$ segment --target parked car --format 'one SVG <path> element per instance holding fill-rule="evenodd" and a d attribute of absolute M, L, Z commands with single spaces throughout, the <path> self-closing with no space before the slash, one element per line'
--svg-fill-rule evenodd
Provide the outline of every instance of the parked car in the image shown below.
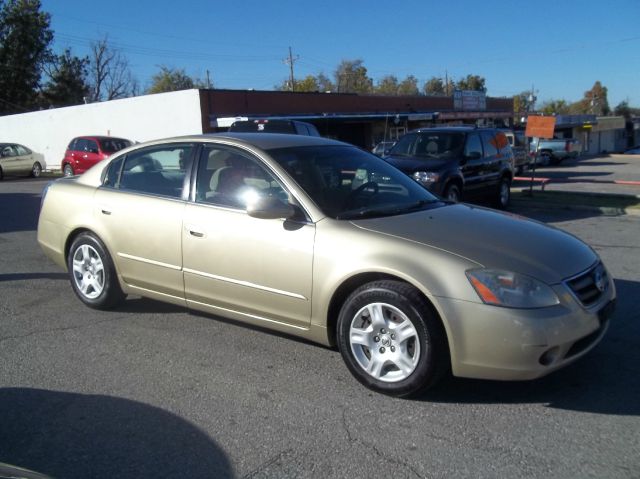
<path fill-rule="evenodd" d="M 623 153 L 626 154 L 640 154 L 640 145 L 638 145 L 628 149 Z"/>
<path fill-rule="evenodd" d="M 79 177 L 61 178 L 45 188 L 37 233 L 38 242 L 48 257 L 67 270 L 74 293 L 87 306 L 99 309 L 115 308 L 129 294 L 148 297 L 301 337 L 327 345 L 337 345 L 350 372 L 368 388 L 396 396 L 414 395 L 436 383 L 449 370 L 456 376 L 521 381 L 543 376 L 578 359 L 592 349 L 605 334 L 616 295 L 614 283 L 595 251 L 572 235 L 527 219 L 480 207 L 444 202 L 384 160 L 354 146 L 327 139 L 298 135 L 258 134 L 219 134 L 168 139 L 140 145 L 113 156 Z"/>
<path fill-rule="evenodd" d="M 514 169 L 514 156 L 505 134 L 493 128 L 457 127 L 420 128 L 408 133 L 399 139 L 385 160 L 403 171 L 432 192 L 454 202 L 489 196 L 493 198 L 496 206 L 506 208 L 510 200 L 510 190 Z"/>
<path fill-rule="evenodd" d="M 527 138 L 524 136 L 524 132 L 519 130 L 516 131 L 507 129 L 501 129 L 500 131 L 505 134 L 514 155 L 514 174 L 521 174 L 524 170 L 528 168 L 531 159 L 529 155 L 529 150 Z"/>
<path fill-rule="evenodd" d="M 43 155 L 35 153 L 25 146 L 15 143 L 0 143 L 0 181 L 6 176 L 17 175 L 39 177 L 45 164 Z"/>
<path fill-rule="evenodd" d="M 275 133 L 296 134 L 312 136 L 321 136 L 314 124 L 295 120 L 281 120 L 257 119 L 255 120 L 243 120 L 234 122 L 229 129 L 230 132 L 256 132 Z"/>
<path fill-rule="evenodd" d="M 81 136 L 73 139 L 68 146 L 61 164 L 61 168 L 64 176 L 71 176 L 83 173 L 97 163 L 107 158 L 116 152 L 129 146 L 133 143 L 127 139 L 104 136 Z"/>
<path fill-rule="evenodd" d="M 395 145 L 395 141 L 383 141 L 378 143 L 377 143 L 373 149 L 372 148 L 372 153 L 378 156 L 382 157 L 387 156 L 391 148 Z"/>
<path fill-rule="evenodd" d="M 562 161 L 569 158 L 574 158 L 578 156 L 581 150 L 581 145 L 578 139 L 539 139 L 533 138 L 530 143 L 530 153 L 538 152 L 538 162 L 544 164 L 558 164 Z"/>

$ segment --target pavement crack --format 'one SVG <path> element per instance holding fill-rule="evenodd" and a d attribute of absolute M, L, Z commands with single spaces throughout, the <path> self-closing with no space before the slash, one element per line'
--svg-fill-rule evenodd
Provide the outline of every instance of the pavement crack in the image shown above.
<path fill-rule="evenodd" d="M 0 337 L 0 343 L 11 340 L 17 339 L 21 339 L 33 336 L 37 336 L 43 334 L 53 333 L 73 330 L 86 328 L 105 323 L 117 321 L 126 318 L 126 316 L 118 316 L 115 317 L 90 323 L 72 326 L 32 331 L 32 332 L 20 335 Z"/>
<path fill-rule="evenodd" d="M 281 460 L 283 456 L 288 455 L 294 451 L 293 447 L 282 451 L 272 457 L 257 467 L 257 468 L 243 476 L 242 475 L 243 479 L 251 478 L 256 476 Z"/>

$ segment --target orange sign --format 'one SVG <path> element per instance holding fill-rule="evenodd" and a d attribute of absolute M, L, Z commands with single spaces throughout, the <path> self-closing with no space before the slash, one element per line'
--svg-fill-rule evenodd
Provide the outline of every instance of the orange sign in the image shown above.
<path fill-rule="evenodd" d="M 556 118 L 551 116 L 529 116 L 527 119 L 527 125 L 525 133 L 525 136 L 539 138 L 553 138 Z"/>

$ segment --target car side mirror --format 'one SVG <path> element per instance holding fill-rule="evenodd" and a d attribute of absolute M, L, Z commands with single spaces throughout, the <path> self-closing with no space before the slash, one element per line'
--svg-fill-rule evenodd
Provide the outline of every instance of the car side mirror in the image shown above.
<path fill-rule="evenodd" d="M 295 215 L 295 209 L 291 204 L 285 203 L 277 198 L 273 197 L 261 197 L 247 206 L 246 211 L 249 216 L 261 219 L 288 219 Z"/>

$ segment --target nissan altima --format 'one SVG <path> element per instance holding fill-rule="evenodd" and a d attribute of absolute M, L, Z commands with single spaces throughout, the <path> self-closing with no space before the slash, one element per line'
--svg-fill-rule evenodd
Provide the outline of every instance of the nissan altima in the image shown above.
<path fill-rule="evenodd" d="M 351 145 L 317 137 L 276 134 L 229 133 L 168 139 L 129 147 L 77 177 L 59 179 L 45 188 L 38 228 L 38 242 L 46 254 L 69 273 L 71 287 L 82 303 L 96 309 L 116 308 L 129 294 L 148 297 L 302 337 L 338 348 L 351 374 L 364 385 L 376 391 L 401 397 L 417 394 L 434 385 L 444 374 L 473 378 L 516 380 L 539 378 L 576 360 L 593 348 L 605 334 L 616 296 L 613 280 L 595 251 L 572 235 L 513 214 L 444 201 L 383 160 Z"/>

